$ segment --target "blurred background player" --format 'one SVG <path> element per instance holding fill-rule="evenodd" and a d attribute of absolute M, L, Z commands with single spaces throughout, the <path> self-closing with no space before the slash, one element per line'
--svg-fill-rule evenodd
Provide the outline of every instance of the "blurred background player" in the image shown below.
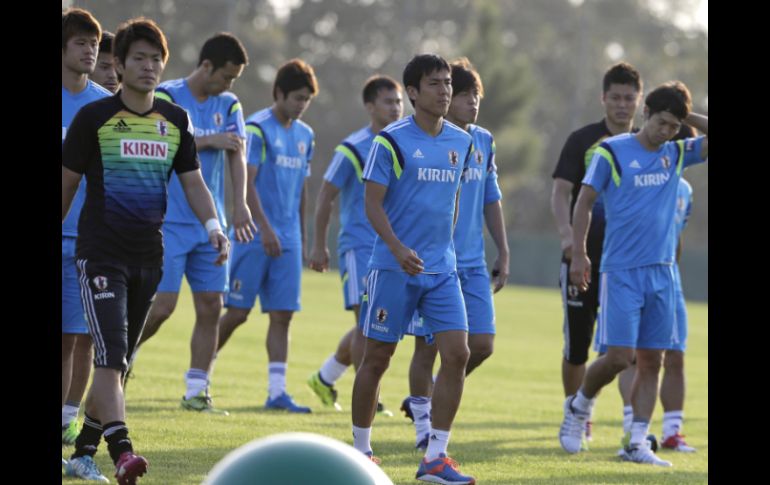
<path fill-rule="evenodd" d="M 99 47 L 96 66 L 92 74 L 88 75 L 90 79 L 114 94 L 120 89 L 120 84 L 115 66 L 114 59 L 112 52 L 112 47 L 114 36 L 111 32 L 103 31 Z"/>
<path fill-rule="evenodd" d="M 495 293 L 504 287 L 509 271 L 509 251 L 502 208 L 502 194 L 498 186 L 494 139 L 489 131 L 475 124 L 484 92 L 482 81 L 478 73 L 465 57 L 451 63 L 452 99 L 446 119 L 469 133 L 473 139 L 473 151 L 468 169 L 464 172 L 459 205 L 459 213 L 453 237 L 457 261 L 457 269 L 467 313 L 470 356 L 466 368 L 466 376 L 491 355 L 494 347 L 495 319 L 490 280 L 494 285 Z M 433 382 L 432 371 L 437 351 L 436 346 L 428 344 L 425 337 L 416 332 L 415 349 L 410 367 L 410 395 L 402 404 L 402 409 L 414 422 L 416 433 L 416 447 L 424 449 L 427 445 L 430 428 L 431 398 Z M 496 246 L 498 255 L 493 266 L 491 279 L 486 267 L 483 230 L 484 220 Z"/>
<path fill-rule="evenodd" d="M 366 287 L 366 271 L 376 234 L 366 217 L 364 206 L 364 183 L 362 177 L 365 162 L 374 138 L 385 126 L 401 118 L 403 111 L 401 87 L 395 80 L 387 76 L 375 75 L 366 81 L 363 91 L 363 102 L 370 119 L 369 125 L 349 135 L 336 147 L 334 155 L 324 176 L 324 180 L 316 202 L 314 245 L 309 260 L 309 268 L 321 272 L 329 269 L 329 252 L 326 244 L 330 217 L 334 200 L 341 193 L 340 218 L 340 228 L 337 247 L 340 275 L 342 280 L 345 309 L 354 311 L 355 325 L 339 342 L 336 352 L 327 359 L 319 370 L 309 376 L 308 385 L 325 405 L 341 410 L 334 385 L 351 364 L 357 369 L 363 356 L 364 338 L 358 325 L 362 298 Z M 378 413 L 388 416 L 393 414 L 378 401 Z"/>
<path fill-rule="evenodd" d="M 138 17 L 119 26 L 114 43 L 116 64 L 124 85 L 120 93 L 89 104 L 81 109 L 73 121 L 63 147 L 62 162 L 62 218 L 63 222 L 81 178 L 84 174 L 89 184 L 81 215 L 76 249 L 78 273 L 84 307 L 96 351 L 94 377 L 86 402 L 87 419 L 76 441 L 76 449 L 67 466 L 67 475 L 83 476 L 77 471 L 85 463 L 91 463 L 103 431 L 116 471 L 118 485 L 132 485 L 147 471 L 148 463 L 144 457 L 135 454 L 126 423 L 122 378 L 140 335 L 160 278 L 163 253 L 161 227 L 166 207 L 168 181 L 172 169 L 177 172 L 189 201 L 200 222 L 205 222 L 211 244 L 219 251 L 215 264 L 225 264 L 230 245 L 220 228 L 214 204 L 201 175 L 193 138 L 193 128 L 184 109 L 153 96 L 169 56 L 165 36 L 153 21 Z M 100 474 L 94 479 L 104 482 L 108 480 Z"/>
<path fill-rule="evenodd" d="M 624 62 L 611 66 L 604 74 L 601 100 L 606 114 L 601 121 L 587 125 L 571 133 L 564 145 L 555 171 L 551 199 L 551 207 L 561 240 L 562 257 L 559 281 L 562 296 L 564 320 L 563 325 L 564 342 L 562 364 L 562 380 L 565 396 L 574 395 L 582 384 L 599 303 L 598 285 L 605 226 L 604 206 L 600 197 L 594 204 L 588 236 L 587 248 L 593 272 L 587 291 L 581 293 L 569 280 L 569 265 L 572 258 L 572 215 L 582 180 L 591 161 L 595 150 L 604 139 L 615 135 L 631 132 L 633 120 L 641 98 L 642 82 L 639 72 L 630 64 Z M 591 418 L 586 423 L 586 439 L 591 440 Z"/>
<path fill-rule="evenodd" d="M 248 63 L 247 54 L 240 41 L 229 33 L 218 33 L 207 40 L 201 49 L 197 67 L 188 77 L 164 82 L 157 88 L 156 97 L 179 105 L 187 111 L 195 128 L 195 141 L 201 163 L 201 172 L 214 199 L 221 226 L 226 228 L 225 209 L 225 160 L 230 170 L 233 199 L 233 236 L 236 241 L 246 242 L 253 239 L 251 214 L 245 200 L 245 182 L 246 172 L 244 154 L 245 127 L 242 108 L 237 96 L 229 91 Z M 165 249 L 163 273 L 140 343 L 147 341 L 173 313 L 177 303 L 182 279 L 185 274 L 192 291 L 196 316 L 190 346 L 191 352 L 190 367 L 185 374 L 186 391 L 181 401 L 182 409 L 228 415 L 227 411 L 214 408 L 208 390 L 210 369 L 217 346 L 218 336 L 218 321 L 223 305 L 222 296 L 227 287 L 227 267 L 211 265 L 218 255 L 209 243 L 206 230 L 201 226 L 187 201 L 178 177 L 172 175 L 169 187 L 168 211 L 163 227 Z"/>
<path fill-rule="evenodd" d="M 265 408 L 309 414 L 310 408 L 297 405 L 286 391 L 286 379 L 290 323 L 294 312 L 300 310 L 300 288 L 305 240 L 305 210 L 307 194 L 305 179 L 309 177 L 314 145 L 314 134 L 310 126 L 299 119 L 319 90 L 313 68 L 300 59 L 291 59 L 278 69 L 273 88 L 274 105 L 251 115 L 246 121 L 248 162 L 247 169 L 247 199 L 261 238 L 248 243 L 235 243 L 230 269 L 230 286 L 225 301 L 226 311 L 220 320 L 219 349 L 223 347 L 235 329 L 246 321 L 258 294 L 262 312 L 270 314 L 266 340 L 269 384 Z"/>
<path fill-rule="evenodd" d="M 665 350 L 663 364 L 664 370 L 660 388 L 660 398 L 664 413 L 661 446 L 667 449 L 684 452 L 695 452 L 695 448 L 687 444 L 681 431 L 683 426 L 683 411 L 685 392 L 684 359 L 688 329 L 687 314 L 678 262 L 682 251 L 682 233 L 687 223 L 692 208 L 692 187 L 683 177 L 679 183 L 675 219 L 676 228 L 675 236 L 677 243 L 675 247 L 676 252 L 673 267 L 675 279 L 676 301 L 676 338 L 672 339 L 671 347 Z M 623 446 L 627 445 L 630 438 L 630 429 L 633 416 L 633 409 L 631 403 L 631 390 L 636 371 L 635 362 L 618 375 L 618 386 L 623 402 L 623 426 L 624 436 L 622 442 Z M 697 135 L 692 128 L 683 124 L 674 140 L 692 138 Z M 606 348 L 598 348 L 601 353 L 606 352 Z M 597 332 L 597 344 L 599 333 Z"/>
<path fill-rule="evenodd" d="M 77 436 L 77 419 L 81 401 L 88 383 L 93 358 L 92 343 L 81 301 L 75 258 L 75 250 L 78 227 L 78 220 L 85 196 L 85 180 L 78 188 L 71 205 L 71 212 L 62 224 L 62 419 L 62 444 L 73 445 Z M 98 47 L 102 33 L 100 24 L 88 11 L 78 8 L 70 8 L 62 12 L 62 144 L 64 144 L 69 127 L 79 109 L 90 102 L 109 96 L 110 92 L 88 79 L 97 65 Z M 95 464 L 89 463 L 83 469 L 83 475 L 101 476 Z"/>
<path fill-rule="evenodd" d="M 569 453 L 580 452 L 586 424 L 598 392 L 636 359 L 637 369 L 631 393 L 634 416 L 630 428 L 631 436 L 622 456 L 624 460 L 661 466 L 671 466 L 670 462 L 658 458 L 650 448 L 647 438 L 650 420 L 657 399 L 659 372 L 664 351 L 676 337 L 675 314 L 675 279 L 673 269 L 676 225 L 674 221 L 679 181 L 685 167 L 705 161 L 708 154 L 708 137 L 671 141 L 684 122 L 708 134 L 708 118 L 691 112 L 691 96 L 684 83 L 673 81 L 657 87 L 645 99 L 645 124 L 638 133 L 619 135 L 601 143 L 597 149 L 582 184 L 574 212 L 573 257 L 570 267 L 570 281 L 583 292 L 591 281 L 592 263 L 586 254 L 586 237 L 591 217 L 590 210 L 598 195 L 602 193 L 607 216 L 600 284 L 601 318 L 600 345 L 607 345 L 607 353 L 594 361 L 588 369 L 579 391 L 565 400 L 563 420 L 559 435 L 560 445 Z"/>

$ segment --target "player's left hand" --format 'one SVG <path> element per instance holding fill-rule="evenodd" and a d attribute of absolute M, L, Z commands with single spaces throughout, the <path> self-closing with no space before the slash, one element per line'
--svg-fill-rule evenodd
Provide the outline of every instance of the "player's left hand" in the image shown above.
<path fill-rule="evenodd" d="M 583 292 L 587 291 L 588 287 L 591 282 L 591 262 L 587 255 L 583 255 L 573 254 L 573 258 L 570 264 L 569 273 L 571 283 L 578 287 L 579 291 Z"/>
<path fill-rule="evenodd" d="M 230 243 L 228 239 L 221 230 L 217 229 L 209 232 L 209 239 L 211 244 L 219 253 L 219 254 L 214 264 L 218 266 L 225 264 L 229 255 L 230 247 Z"/>
<path fill-rule="evenodd" d="M 234 214 L 233 223 L 236 242 L 247 243 L 253 240 L 257 232 L 257 228 L 252 219 L 251 213 L 247 205 L 245 204 L 236 204 L 234 208 Z"/>
<path fill-rule="evenodd" d="M 499 291 L 505 286 L 509 273 L 509 262 L 507 257 L 502 258 L 498 257 L 493 266 L 493 269 L 491 275 L 491 280 L 494 284 L 493 293 L 497 293 Z"/>

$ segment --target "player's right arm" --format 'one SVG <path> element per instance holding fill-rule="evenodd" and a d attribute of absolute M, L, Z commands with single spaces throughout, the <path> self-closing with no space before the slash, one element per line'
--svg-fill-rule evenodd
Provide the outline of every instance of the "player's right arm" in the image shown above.
<path fill-rule="evenodd" d="M 684 121 L 687 124 L 700 131 L 706 135 L 702 142 L 700 155 L 701 159 L 707 158 L 708 154 L 708 117 L 697 113 L 691 112 Z"/>
<path fill-rule="evenodd" d="M 71 203 L 77 191 L 82 175 L 63 166 L 62 167 L 62 224 L 70 210 Z"/>
<path fill-rule="evenodd" d="M 395 234 L 383 206 L 383 201 L 387 191 L 387 187 L 378 183 L 366 180 L 365 189 L 365 206 L 367 218 L 372 226 L 379 236 L 387 246 L 398 262 L 401 268 L 409 275 L 416 275 L 424 270 L 423 262 L 414 250 L 404 245 Z"/>
<path fill-rule="evenodd" d="M 558 178 L 554 178 L 550 202 L 551 204 L 551 210 L 557 225 L 557 227 L 561 242 L 561 249 L 566 259 L 570 260 L 572 256 L 572 249 L 573 229 L 570 223 L 570 199 L 574 184 L 564 179 Z"/>
<path fill-rule="evenodd" d="M 340 191 L 337 187 L 325 180 L 324 181 L 318 195 L 316 205 L 314 233 L 314 242 L 310 257 L 309 267 L 314 270 L 320 272 L 327 270 L 329 266 L 329 253 L 327 243 L 329 221 L 333 203 Z"/>
<path fill-rule="evenodd" d="M 591 281 L 591 263 L 587 255 L 586 241 L 591 219 L 591 210 L 598 195 L 595 189 L 589 185 L 582 185 L 574 210 L 572 229 L 573 233 L 572 250 L 572 258 L 570 266 L 570 279 L 573 284 L 577 286 L 580 291 L 586 291 Z"/>
<path fill-rule="evenodd" d="M 282 251 L 281 245 L 279 240 L 263 211 L 259 195 L 256 189 L 256 179 L 259 169 L 259 165 L 247 164 L 247 170 L 246 193 L 247 203 L 256 224 L 259 229 L 260 239 L 266 254 L 271 257 L 277 257 L 281 255 Z"/>
<path fill-rule="evenodd" d="M 204 136 L 196 136 L 195 141 L 197 150 L 214 149 L 220 149 L 235 152 L 241 150 L 243 141 L 238 135 L 237 133 L 229 132 L 223 132 Z"/>

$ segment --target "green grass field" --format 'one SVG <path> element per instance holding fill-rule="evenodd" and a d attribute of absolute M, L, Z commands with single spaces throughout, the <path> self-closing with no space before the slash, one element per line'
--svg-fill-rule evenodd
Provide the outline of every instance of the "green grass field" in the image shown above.
<path fill-rule="evenodd" d="M 675 464 L 669 470 L 622 462 L 614 456 L 620 445 L 622 406 L 615 383 L 604 389 L 596 405 L 594 419 L 594 440 L 589 451 L 572 457 L 561 450 L 557 438 L 563 403 L 560 370 L 562 341 L 560 296 L 557 290 L 510 286 L 496 295 L 497 331 L 495 354 L 468 378 L 460 409 L 453 427 L 449 451 L 462 465 L 461 471 L 474 475 L 480 484 L 696 484 L 708 483 L 708 306 L 688 303 L 690 325 L 686 369 L 688 387 L 685 411 L 685 430 L 688 442 L 699 450 L 696 454 L 660 453 Z M 127 391 L 127 421 L 136 450 L 150 460 L 150 472 L 139 481 L 144 485 L 199 484 L 214 464 L 232 450 L 252 440 L 275 433 L 297 431 L 319 433 L 352 444 L 349 408 L 354 374 L 350 369 L 337 384 L 345 413 L 323 408 L 304 382 L 333 351 L 339 339 L 353 324 L 352 314 L 342 309 L 342 296 L 337 273 L 318 274 L 306 270 L 303 282 L 302 311 L 297 314 L 292 325 L 287 388 L 299 403 L 313 406 L 312 415 L 292 415 L 263 411 L 267 390 L 267 364 L 264 344 L 267 317 L 255 311 L 235 334 L 216 362 L 212 390 L 216 406 L 231 411 L 228 417 L 195 414 L 181 409 L 178 403 L 184 391 L 183 375 L 189 364 L 189 342 L 194 314 L 188 289 L 184 290 L 175 314 L 140 352 Z M 383 459 L 382 468 L 396 484 L 416 483 L 414 474 L 422 455 L 413 449 L 414 431 L 410 421 L 399 414 L 392 418 L 376 418 L 371 439 L 375 454 Z M 396 413 L 402 399 L 408 395 L 407 372 L 413 344 L 409 337 L 401 344 L 381 385 L 381 400 Z M 103 441 L 95 460 L 113 484 L 114 469 Z M 662 411 L 659 403 L 654 413 L 651 431 L 660 438 Z M 65 476 L 62 483 L 79 483 Z M 61 450 L 67 458 L 72 447 Z"/>

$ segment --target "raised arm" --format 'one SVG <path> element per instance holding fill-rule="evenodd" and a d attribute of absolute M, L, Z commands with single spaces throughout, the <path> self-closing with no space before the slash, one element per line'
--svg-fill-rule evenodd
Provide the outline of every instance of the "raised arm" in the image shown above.
<path fill-rule="evenodd" d="M 705 134 L 706 136 L 702 143 L 701 155 L 701 159 L 704 159 L 708 157 L 708 117 L 697 113 L 691 112 L 684 121 L 686 123 L 696 129 Z"/>

